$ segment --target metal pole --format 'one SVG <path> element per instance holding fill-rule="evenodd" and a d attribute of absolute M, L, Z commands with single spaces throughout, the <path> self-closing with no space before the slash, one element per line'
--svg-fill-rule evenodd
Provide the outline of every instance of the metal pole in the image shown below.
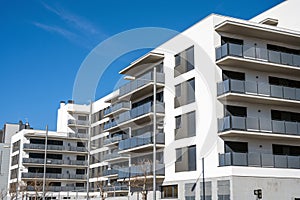
<path fill-rule="evenodd" d="M 202 176 L 203 180 L 203 196 L 204 200 L 206 199 L 205 196 L 206 196 L 205 191 L 205 176 L 204 172 L 205 174 L 204 167 L 204 156 L 202 159 L 202 170 L 203 178 Z"/>
<path fill-rule="evenodd" d="M 20 166 L 21 151 L 21 140 L 19 140 L 19 153 L 18 157 L 19 155 L 18 160 L 19 158 L 18 163 L 18 170 L 17 177 L 16 192 L 16 200 L 18 200 L 19 185 L 19 180 Z"/>
<path fill-rule="evenodd" d="M 48 125 L 46 125 L 46 130 L 45 143 L 45 147 L 44 160 L 44 164 L 43 179 L 43 185 L 42 189 L 43 195 L 43 200 L 45 200 L 45 191 L 46 177 L 46 173 L 47 157 L 47 152 L 48 136 Z"/>
<path fill-rule="evenodd" d="M 91 134 L 92 128 L 91 130 L 92 118 L 92 101 L 90 101 L 90 106 L 89 121 L 88 138 L 88 149 L 87 166 L 87 187 L 86 185 L 87 191 L 86 189 L 87 196 L 87 200 L 91 199 L 90 198 L 89 193 L 90 187 L 89 187 L 90 171 L 90 157 L 91 143 L 90 145 L 91 141 Z"/>
<path fill-rule="evenodd" d="M 156 200 L 156 131 L 157 127 L 156 116 L 156 88 L 157 84 L 156 69 L 156 65 L 153 70 L 153 83 L 154 81 L 153 90 L 153 200 Z"/>

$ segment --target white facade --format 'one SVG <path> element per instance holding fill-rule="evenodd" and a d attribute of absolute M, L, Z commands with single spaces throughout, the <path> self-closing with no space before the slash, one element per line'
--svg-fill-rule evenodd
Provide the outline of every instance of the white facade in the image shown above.
<path fill-rule="evenodd" d="M 110 199 L 136 199 L 140 197 L 142 189 L 138 181 L 145 180 L 148 199 L 152 199 L 153 161 L 153 133 L 155 129 L 157 155 L 156 160 L 157 199 L 180 199 L 184 200 L 203 199 L 203 180 L 205 180 L 205 199 L 243 199 L 248 200 L 255 199 L 254 190 L 261 189 L 264 199 L 299 199 L 300 173 L 300 26 L 299 0 L 288 0 L 248 21 L 212 14 L 131 64 L 119 73 L 135 77 L 130 83 L 89 105 L 78 105 L 70 100 L 67 104 L 62 102 L 58 111 L 57 133 L 51 133 L 57 140 L 61 133 L 72 133 L 87 142 L 87 152 L 86 181 L 90 190 L 89 195 L 93 198 L 99 198 L 102 193 Z M 12 137 L 12 144 L 21 138 L 22 145 L 28 143 L 26 136 L 29 132 L 24 130 Z M 70 141 L 69 137 L 64 135 L 62 141 Z M 24 151 L 21 158 L 27 158 L 28 154 Z M 152 99 L 156 87 L 156 101 Z M 154 84 L 154 74 L 158 83 Z M 154 118 L 158 123 L 153 126 Z M 192 192 L 194 183 L 198 183 Z M 37 132 L 45 136 L 45 132 Z M 27 166 L 22 165 L 25 171 Z M 68 183 L 62 182 L 64 186 Z"/>

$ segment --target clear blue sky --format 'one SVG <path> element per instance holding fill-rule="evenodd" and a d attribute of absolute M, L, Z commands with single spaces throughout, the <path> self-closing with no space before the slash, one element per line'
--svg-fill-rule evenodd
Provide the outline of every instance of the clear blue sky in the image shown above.
<path fill-rule="evenodd" d="M 249 19 L 263 11 L 283 1 L 284 0 L 254 0 L 250 1 L 242 0 L 192 0 L 178 1 L 156 0 L 148 1 L 134 0 L 120 1 L 112 0 L 108 1 L 92 0 L 67 0 L 63 1 L 53 0 L 49 1 L 29 0 L 24 1 L 16 0 L 0 0 L 1 35 L 0 40 L 0 86 L 1 90 L 0 109 L 0 127 L 6 122 L 16 122 L 27 119 L 33 127 L 43 129 L 48 124 L 53 131 L 56 127 L 56 113 L 60 101 L 71 99 L 74 80 L 77 72 L 83 60 L 94 47 L 106 38 L 123 31 L 134 28 L 143 27 L 162 27 L 182 31 L 211 13 L 221 14 L 245 19 Z M 142 52 L 136 52 L 124 56 L 112 64 L 106 74 L 105 78 L 101 80 L 99 89 L 97 91 L 98 98 L 112 91 L 112 87 L 107 84 L 118 80 L 118 71 L 139 56 Z"/>

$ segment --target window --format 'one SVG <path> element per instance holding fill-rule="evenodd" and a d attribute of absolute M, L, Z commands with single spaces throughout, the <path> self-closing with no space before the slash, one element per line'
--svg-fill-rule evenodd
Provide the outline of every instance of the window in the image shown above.
<path fill-rule="evenodd" d="M 193 78 L 175 86 L 175 103 L 174 107 L 176 108 L 181 106 L 186 105 L 195 101 L 195 78 Z"/>
<path fill-rule="evenodd" d="M 176 149 L 176 162 L 181 162 L 182 160 L 182 149 L 180 148 L 178 149 Z"/>
<path fill-rule="evenodd" d="M 224 70 L 223 69 L 222 74 L 223 81 L 230 79 L 239 80 L 244 81 L 245 79 L 245 73 L 230 71 Z"/>
<path fill-rule="evenodd" d="M 86 160 L 85 157 L 86 156 L 77 155 L 77 159 L 75 160 L 79 160 L 82 161 Z"/>
<path fill-rule="evenodd" d="M 271 116 L 272 120 L 285 121 L 296 122 L 300 122 L 300 113 L 288 112 L 285 111 L 271 110 Z"/>
<path fill-rule="evenodd" d="M 85 169 L 76 169 L 76 174 L 85 174 Z"/>
<path fill-rule="evenodd" d="M 85 144 L 82 142 L 77 142 L 77 147 L 85 147 Z"/>
<path fill-rule="evenodd" d="M 298 146 L 281 145 L 274 144 L 272 145 L 273 153 L 273 154 L 278 155 L 297 156 L 300 156 L 300 147 Z"/>
<path fill-rule="evenodd" d="M 179 84 L 175 86 L 175 95 L 176 97 L 180 97 L 181 95 L 181 84 Z"/>
<path fill-rule="evenodd" d="M 221 181 L 217 181 L 218 193 L 218 200 L 230 200 L 230 181 L 228 180 L 219 180 Z"/>
<path fill-rule="evenodd" d="M 175 140 L 181 139 L 183 138 L 192 137 L 196 135 L 196 118 L 195 111 L 180 115 L 175 117 L 175 119 L 176 126 L 175 127 Z"/>
<path fill-rule="evenodd" d="M 174 77 L 176 77 L 182 74 L 194 69 L 194 48 L 193 46 L 176 55 L 175 56 L 175 64 L 174 73 Z"/>
<path fill-rule="evenodd" d="M 176 149 L 176 159 L 177 159 L 175 163 L 175 172 L 191 171 L 195 171 L 196 169 L 196 145 L 191 146 L 182 148 L 180 148 Z"/>
<path fill-rule="evenodd" d="M 13 143 L 13 148 L 12 152 L 15 152 L 19 150 L 20 146 L 20 140 L 17 141 Z"/>
<path fill-rule="evenodd" d="M 176 129 L 182 128 L 181 127 L 181 114 L 180 116 L 176 116 L 175 118 L 176 124 Z"/>
<path fill-rule="evenodd" d="M 248 151 L 248 143 L 246 142 L 237 142 L 225 141 L 225 153 L 237 152 L 238 153 L 247 153 Z"/>
<path fill-rule="evenodd" d="M 245 107 L 236 106 L 226 105 L 225 108 L 225 116 L 232 116 L 243 117 L 247 117 L 247 108 Z"/>
<path fill-rule="evenodd" d="M 87 120 L 87 116 L 81 115 L 79 115 L 78 118 L 78 120 L 86 121 Z"/>
<path fill-rule="evenodd" d="M 236 44 L 243 45 L 243 40 L 233 38 L 225 37 L 222 36 L 221 39 L 221 43 L 222 45 L 228 43 Z"/>
<path fill-rule="evenodd" d="M 194 183 L 189 183 L 185 184 L 185 200 L 195 200 L 195 193 L 196 189 L 193 190 Z"/>
<path fill-rule="evenodd" d="M 200 190 L 201 198 L 199 199 L 204 200 L 211 200 L 212 198 L 212 186 L 211 181 L 207 181 L 209 182 L 204 182 L 205 184 L 205 188 L 204 186 L 205 190 L 205 197 L 204 199 L 203 192 L 203 182 L 200 182 Z"/>
<path fill-rule="evenodd" d="M 87 133 L 87 129 L 78 129 L 78 133 L 85 134 Z"/>
<path fill-rule="evenodd" d="M 171 185 L 167 186 L 162 186 L 161 189 L 161 198 L 178 198 L 178 185 Z"/>

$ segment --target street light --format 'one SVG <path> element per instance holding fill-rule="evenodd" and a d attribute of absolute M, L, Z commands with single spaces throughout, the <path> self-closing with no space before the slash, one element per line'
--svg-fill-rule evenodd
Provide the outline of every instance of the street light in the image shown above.
<path fill-rule="evenodd" d="M 153 71 L 153 200 L 156 200 L 156 131 L 157 127 L 156 118 L 156 97 L 157 83 L 157 79 L 156 74 L 157 68 L 158 67 L 154 66 Z M 127 80 L 135 80 L 135 77 L 129 76 L 125 76 L 124 79 Z"/>

